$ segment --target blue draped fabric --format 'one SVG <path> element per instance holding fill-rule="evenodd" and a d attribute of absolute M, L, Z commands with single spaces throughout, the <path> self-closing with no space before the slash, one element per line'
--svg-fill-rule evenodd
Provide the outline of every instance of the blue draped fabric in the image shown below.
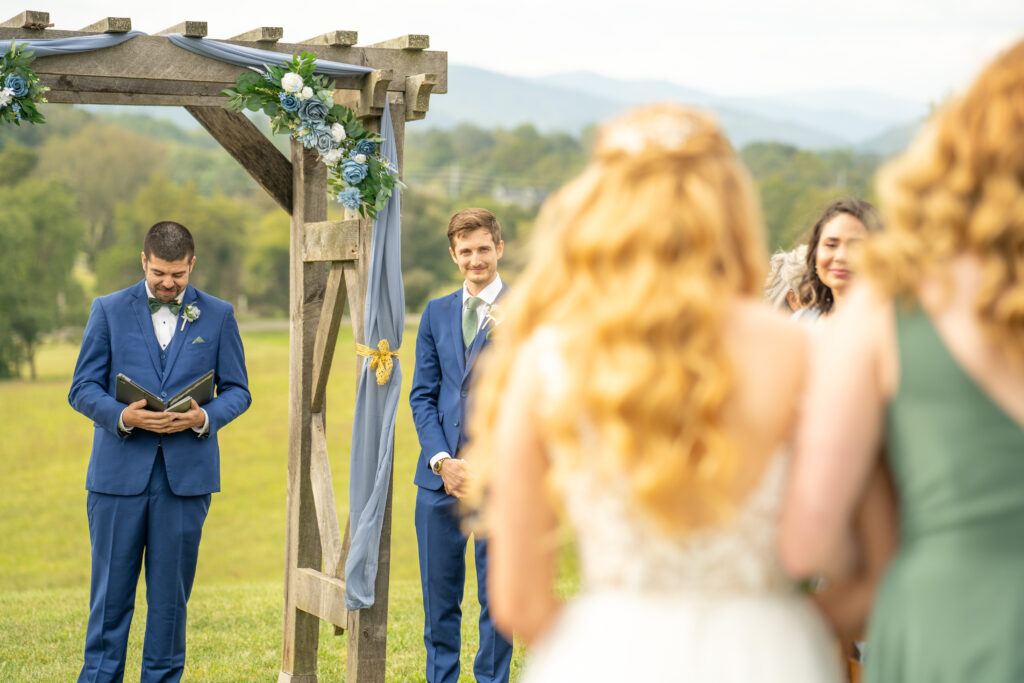
<path fill-rule="evenodd" d="M 401 389 L 401 365 L 396 357 L 390 380 L 383 386 L 378 385 L 368 359 L 364 363 L 359 377 L 351 446 L 349 505 L 351 542 L 346 562 L 346 608 L 353 610 L 372 606 L 375 600 L 375 583 L 378 567 L 378 551 L 393 463 L 395 420 Z M 401 268 L 400 190 L 396 186 L 383 210 L 379 212 L 374 225 L 364 317 L 366 345 L 375 348 L 381 339 L 387 339 L 391 349 L 396 350 L 401 346 L 404 323 L 405 302 Z M 397 169 L 398 158 L 389 106 L 385 106 L 381 124 L 382 135 L 386 136 L 380 150 Z"/>
<path fill-rule="evenodd" d="M 290 54 L 236 45 L 206 39 L 186 37 L 180 34 L 167 34 L 167 38 L 176 46 L 206 57 L 238 66 L 259 68 L 271 65 L 283 66 L 291 58 Z M 7 52 L 12 42 L 30 47 L 36 58 L 92 51 L 114 46 L 141 35 L 148 35 L 140 31 L 131 31 L 126 33 L 109 33 L 63 38 L 51 38 L 0 40 L 0 52 Z M 315 72 L 334 77 L 360 75 L 372 72 L 374 68 L 317 59 Z"/>
<path fill-rule="evenodd" d="M 63 38 L 51 38 L 0 40 L 0 52 L 8 51 L 12 42 L 29 47 L 36 58 L 86 52 L 110 47 L 120 44 L 137 36 L 146 34 L 140 31 L 132 31 L 125 33 L 109 33 Z"/>
<path fill-rule="evenodd" d="M 283 66 L 292 58 L 290 54 L 242 46 L 206 39 L 186 37 L 180 34 L 168 34 L 167 36 L 176 46 L 206 57 L 238 66 L 259 68 L 270 65 Z M 346 64 L 324 60 L 317 60 L 315 72 L 332 77 L 361 75 L 375 71 L 370 67 Z"/>

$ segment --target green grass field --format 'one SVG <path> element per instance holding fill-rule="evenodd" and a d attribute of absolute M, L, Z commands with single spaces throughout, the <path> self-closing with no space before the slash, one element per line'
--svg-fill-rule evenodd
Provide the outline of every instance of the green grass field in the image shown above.
<path fill-rule="evenodd" d="M 79 669 L 87 615 L 90 566 L 84 483 L 92 435 L 92 423 L 69 407 L 66 398 L 78 346 L 55 344 L 41 348 L 38 359 L 39 380 L 0 382 L 0 414 L 4 415 L 0 461 L 5 493 L 0 502 L 0 681 L 74 681 Z M 221 433 L 222 491 L 214 496 L 206 524 L 189 614 L 186 681 L 233 682 L 276 681 L 280 660 L 287 472 L 288 340 L 287 331 L 243 331 L 253 402 L 250 409 Z M 412 374 L 415 328 L 409 327 L 400 354 L 403 371 L 403 396 L 397 416 L 391 578 L 388 635 L 388 681 L 423 680 L 422 612 L 413 521 L 415 488 L 411 481 L 418 448 L 407 397 Z M 328 393 L 327 431 L 336 497 L 343 522 L 347 503 L 349 438 L 353 411 L 356 361 L 350 329 L 342 329 Z M 344 681 L 346 638 L 334 636 L 331 626 L 322 623 L 319 662 L 320 681 Z M 472 658 L 476 645 L 476 580 L 470 561 L 463 609 L 463 681 L 471 681 Z M 144 584 L 140 583 L 125 680 L 137 680 L 145 615 Z M 513 679 L 521 668 L 523 652 L 517 645 L 513 666 Z"/>

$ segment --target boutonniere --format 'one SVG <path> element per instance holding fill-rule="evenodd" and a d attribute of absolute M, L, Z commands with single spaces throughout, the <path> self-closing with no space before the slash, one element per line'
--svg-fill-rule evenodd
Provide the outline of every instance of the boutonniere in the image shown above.
<path fill-rule="evenodd" d="M 194 304 L 189 304 L 183 308 L 182 319 L 183 321 L 180 330 L 183 331 L 186 323 L 189 322 L 193 322 L 199 318 L 201 313 L 199 307 Z"/>
<path fill-rule="evenodd" d="M 504 311 L 495 303 L 493 303 L 488 306 L 484 322 L 485 326 L 489 325 L 490 326 L 487 333 L 487 338 L 490 339 L 495 329 L 504 319 Z"/>

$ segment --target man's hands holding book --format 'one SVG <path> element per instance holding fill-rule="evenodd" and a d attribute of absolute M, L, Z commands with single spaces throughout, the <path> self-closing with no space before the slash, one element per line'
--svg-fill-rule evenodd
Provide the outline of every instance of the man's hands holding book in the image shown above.
<path fill-rule="evenodd" d="M 186 412 L 160 412 L 147 409 L 147 401 L 143 398 L 129 404 L 122 413 L 121 417 L 123 424 L 127 427 L 137 427 L 151 432 L 168 434 L 175 433 L 191 428 L 201 428 L 205 423 L 206 417 L 204 412 L 193 398 L 190 407 Z"/>

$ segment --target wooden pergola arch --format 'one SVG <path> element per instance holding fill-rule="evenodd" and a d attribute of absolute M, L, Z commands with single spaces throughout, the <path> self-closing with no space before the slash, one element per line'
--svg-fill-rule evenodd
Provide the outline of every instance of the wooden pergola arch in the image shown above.
<path fill-rule="evenodd" d="M 224 109 L 221 91 L 234 84 L 242 68 L 203 57 L 177 47 L 160 34 L 176 33 L 199 38 L 207 37 L 207 22 L 187 21 L 153 35 L 142 35 L 113 47 L 90 52 L 38 58 L 32 65 L 43 84 L 51 88 L 46 98 L 53 103 L 184 106 L 290 216 L 290 388 L 286 559 L 282 658 L 278 682 L 316 683 L 319 620 L 349 632 L 347 681 L 383 681 L 385 675 L 391 512 L 390 489 L 381 537 L 375 603 L 370 609 L 348 612 L 345 607 L 344 568 L 349 532 L 341 533 L 334 499 L 324 429 L 325 393 L 343 310 L 348 301 L 355 340 L 365 344 L 363 319 L 373 222 L 365 219 L 327 220 L 326 168 L 313 152 L 292 140 L 289 160 L 242 114 Z M 296 43 L 282 43 L 283 29 L 263 26 L 223 41 L 286 53 L 312 52 L 320 59 L 373 67 L 371 74 L 335 79 L 336 101 L 353 109 L 367 130 L 379 131 L 384 106 L 390 107 L 400 170 L 404 167 L 404 122 L 425 118 L 431 93 L 447 93 L 447 52 L 430 51 L 426 35 L 408 35 L 378 44 L 358 46 L 355 31 L 333 31 Z M 131 19 L 107 17 L 79 31 L 52 30 L 47 12 L 26 11 L 0 24 L 0 39 L 59 38 L 131 31 Z"/>

